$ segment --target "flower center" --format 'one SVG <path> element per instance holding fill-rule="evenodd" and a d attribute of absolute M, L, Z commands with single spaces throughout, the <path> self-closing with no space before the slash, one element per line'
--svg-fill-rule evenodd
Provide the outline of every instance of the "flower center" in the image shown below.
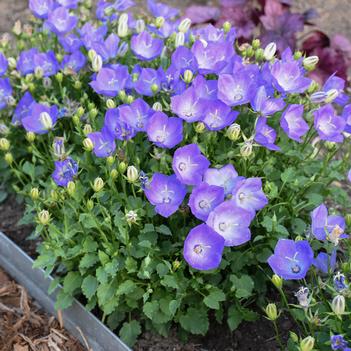
<path fill-rule="evenodd" d="M 301 271 L 301 267 L 298 265 L 296 264 L 291 267 L 292 272 L 297 274 L 298 273 Z"/>
<path fill-rule="evenodd" d="M 197 254 L 201 254 L 203 251 L 203 246 L 199 244 L 198 244 L 194 246 L 193 251 Z"/>
<path fill-rule="evenodd" d="M 227 227 L 226 223 L 222 222 L 220 224 L 219 222 L 219 227 L 220 231 L 224 232 L 225 231 Z"/>
<path fill-rule="evenodd" d="M 180 162 L 178 166 L 178 169 L 181 171 L 185 171 L 187 168 L 187 166 L 185 162 Z"/>
<path fill-rule="evenodd" d="M 206 209 L 210 208 L 210 204 L 205 200 L 201 200 L 199 203 L 199 207 L 202 209 Z"/>

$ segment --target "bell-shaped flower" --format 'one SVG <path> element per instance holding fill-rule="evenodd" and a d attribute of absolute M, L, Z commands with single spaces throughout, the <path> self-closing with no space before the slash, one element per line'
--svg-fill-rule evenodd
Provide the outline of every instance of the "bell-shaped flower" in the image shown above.
<path fill-rule="evenodd" d="M 71 157 L 67 157 L 65 160 L 61 161 L 55 161 L 55 168 L 52 177 L 55 182 L 58 186 L 66 187 L 70 181 L 72 181 L 74 177 L 78 174 L 78 166 L 77 162 L 72 159 Z"/>
<path fill-rule="evenodd" d="M 273 98 L 268 96 L 265 86 L 261 86 L 257 91 L 255 96 L 251 103 L 252 108 L 257 112 L 261 115 L 259 116 L 267 117 L 271 116 L 277 112 L 282 110 L 284 108 L 285 104 L 284 100 L 281 98 Z"/>
<path fill-rule="evenodd" d="M 275 143 L 277 134 L 275 130 L 267 124 L 267 122 L 266 118 L 262 117 L 260 117 L 257 122 L 256 125 L 255 135 L 254 140 L 259 144 L 270 150 L 276 151 L 280 150 L 280 147 L 274 144 Z"/>
<path fill-rule="evenodd" d="M 163 40 L 158 38 L 154 38 L 148 31 L 144 31 L 136 35 L 134 35 L 131 40 L 131 49 L 137 58 L 143 61 L 150 61 L 160 56 L 164 45 Z"/>
<path fill-rule="evenodd" d="M 128 124 L 123 121 L 120 116 L 120 109 L 118 108 L 111 108 L 113 109 L 108 109 L 105 115 L 104 126 L 113 138 L 120 140 L 128 140 L 132 138 L 136 135 L 136 131 Z"/>
<path fill-rule="evenodd" d="M 51 11 L 53 10 L 55 4 L 55 0 L 29 0 L 29 8 L 32 12 L 35 17 L 43 19 L 46 19 Z"/>
<path fill-rule="evenodd" d="M 115 140 L 114 139 L 112 135 L 108 132 L 106 128 L 104 128 L 99 132 L 88 133 L 88 138 L 92 141 L 93 145 L 93 151 L 96 157 L 101 158 L 105 158 L 111 155 L 112 155 L 116 148 Z"/>
<path fill-rule="evenodd" d="M 58 109 L 56 105 L 49 107 L 42 104 L 34 103 L 30 110 L 28 115 L 22 119 L 22 124 L 26 131 L 35 133 L 36 134 L 45 134 L 49 132 L 54 127 L 56 122 L 58 118 Z"/>
<path fill-rule="evenodd" d="M 52 31 L 58 35 L 66 34 L 67 33 L 73 30 L 77 24 L 78 20 L 76 16 L 70 14 L 69 10 L 62 6 L 58 7 L 54 10 L 49 13 L 47 22 L 46 23 Z"/>
<path fill-rule="evenodd" d="M 26 91 L 18 103 L 15 110 L 13 114 L 12 121 L 11 123 L 14 125 L 18 125 L 22 124 L 22 119 L 30 114 L 30 111 L 32 107 L 35 103 L 35 101 L 30 92 Z"/>
<path fill-rule="evenodd" d="M 309 129 L 309 126 L 303 117 L 304 109 L 304 105 L 294 104 L 290 104 L 287 108 L 283 113 L 280 121 L 280 125 L 289 138 L 298 142 L 302 142 L 301 137 L 305 135 Z"/>
<path fill-rule="evenodd" d="M 4 109 L 7 105 L 8 99 L 12 94 L 12 87 L 9 78 L 0 78 L 0 110 Z"/>
<path fill-rule="evenodd" d="M 149 105 L 142 99 L 139 98 L 135 100 L 129 105 L 123 105 L 119 106 L 119 113 L 121 121 L 125 122 L 137 131 L 145 131 L 149 120 L 153 112 Z"/>

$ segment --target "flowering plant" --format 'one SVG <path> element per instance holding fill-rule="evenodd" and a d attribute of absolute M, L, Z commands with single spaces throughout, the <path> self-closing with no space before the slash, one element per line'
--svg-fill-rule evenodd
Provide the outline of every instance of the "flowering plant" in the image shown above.
<path fill-rule="evenodd" d="M 232 331 L 243 321 L 256 319 L 257 314 L 250 306 L 255 298 L 261 305 L 271 270 L 265 263 L 281 266 L 279 274 L 286 278 L 302 278 L 307 271 L 314 253 L 307 243 L 291 243 L 295 236 L 305 234 L 309 221 L 309 211 L 320 205 L 326 198 L 335 198 L 346 210 L 349 205 L 347 191 L 335 186 L 333 182 L 343 180 L 350 166 L 348 150 L 343 159 L 334 157 L 349 145 L 350 113 L 349 99 L 340 86 L 340 78 L 332 76 L 322 88 L 305 75 L 318 63 L 318 57 L 305 57 L 286 48 L 280 60 L 275 57 L 276 45 L 270 42 L 264 49 L 256 39 L 252 45 L 252 52 L 237 50 L 235 29 L 226 22 L 221 30 L 211 26 L 191 32 L 189 19 L 179 21 L 177 9 L 149 0 L 148 7 L 153 17 L 125 12 L 133 5 L 132 1 L 99 1 L 95 18 L 91 18 L 89 1 L 31 0 L 30 7 L 35 17 L 31 25 L 15 27 L 16 46 L 3 37 L 0 88 L 2 168 L 6 164 L 14 188 L 28 203 L 22 222 L 37 222 L 33 237 L 41 237 L 38 257 L 34 265 L 56 275 L 51 292 L 62 282 L 63 290 L 58 294 L 57 308 L 68 308 L 76 294 L 85 301 L 88 309 L 96 309 L 111 328 L 116 329 L 125 341 L 132 344 L 141 332 L 141 325 L 165 335 L 171 323 L 177 323 L 185 331 L 196 334 L 206 334 L 211 310 L 219 323 L 225 320 Z M 273 257 L 272 252 L 278 240 L 284 238 L 286 244 L 278 244 Z"/>

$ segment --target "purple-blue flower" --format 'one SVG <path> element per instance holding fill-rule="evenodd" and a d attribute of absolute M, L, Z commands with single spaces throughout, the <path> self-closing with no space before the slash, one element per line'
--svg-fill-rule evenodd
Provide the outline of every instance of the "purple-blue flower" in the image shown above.
<path fill-rule="evenodd" d="M 98 54 L 102 57 L 103 61 L 107 61 L 114 58 L 118 55 L 120 39 L 116 34 L 112 33 L 107 37 L 105 41 L 98 42 L 94 42 L 92 45 L 92 50 L 93 48 L 96 52 Z"/>
<path fill-rule="evenodd" d="M 304 240 L 295 242 L 296 241 L 285 239 L 280 239 L 275 247 L 274 254 L 268 258 L 268 263 L 275 274 L 279 275 L 281 277 L 286 280 L 294 280 L 303 279 L 306 275 L 313 261 L 313 251 L 308 241 Z"/>
<path fill-rule="evenodd" d="M 105 158 L 111 155 L 112 155 L 116 148 L 115 140 L 114 139 L 112 135 L 108 132 L 106 128 L 104 128 L 99 132 L 88 133 L 88 137 L 92 142 L 94 147 L 93 151 L 96 156 L 97 157 L 101 158 Z"/>
<path fill-rule="evenodd" d="M 69 182 L 73 180 L 73 178 L 77 175 L 78 171 L 78 166 L 77 162 L 72 159 L 71 157 L 67 157 L 65 160 L 61 161 L 55 161 L 55 168 L 52 177 L 55 182 L 58 186 L 66 187 Z"/>
<path fill-rule="evenodd" d="M 199 184 L 202 180 L 203 175 L 210 165 L 210 163 L 207 158 L 203 156 L 197 144 L 190 144 L 177 149 L 174 154 L 173 158 L 172 167 L 178 179 L 184 184 L 191 185 L 195 185 Z"/>
<path fill-rule="evenodd" d="M 267 124 L 267 119 L 264 117 L 260 117 L 257 122 L 256 125 L 255 135 L 254 140 L 259 144 L 270 150 L 277 151 L 281 148 L 274 144 L 275 143 L 277 134 L 275 130 Z"/>
<path fill-rule="evenodd" d="M 156 112 L 151 117 L 147 126 L 147 130 L 148 139 L 153 142 L 157 146 L 163 148 L 172 148 L 178 144 L 183 140 L 183 123 L 181 119 L 174 117 L 168 117 L 165 113 L 161 112 Z"/>
<path fill-rule="evenodd" d="M 210 213 L 219 205 L 224 201 L 224 188 L 213 185 L 209 185 L 206 183 L 202 183 L 193 189 L 189 199 L 189 206 L 193 215 L 197 218 L 203 221 L 207 220 Z"/>
<path fill-rule="evenodd" d="M 261 86 L 257 91 L 255 96 L 252 102 L 251 103 L 252 108 L 262 116 L 264 117 L 268 117 L 279 111 L 280 111 L 284 108 L 285 104 L 284 100 L 281 98 L 273 98 L 268 96 L 265 86 Z"/>
<path fill-rule="evenodd" d="M 326 274 L 330 271 L 334 271 L 336 266 L 336 250 L 334 249 L 330 255 L 325 252 L 320 252 L 315 259 L 314 258 L 313 264 L 317 269 Z"/>
<path fill-rule="evenodd" d="M 163 40 L 158 38 L 154 38 L 148 31 L 144 31 L 139 34 L 132 37 L 131 42 L 131 49 L 134 54 L 138 58 L 143 61 L 150 61 L 156 58 L 161 54 L 163 47 Z"/>
<path fill-rule="evenodd" d="M 236 206 L 235 202 L 230 200 L 224 202 L 218 206 L 209 214 L 206 224 L 209 226 L 225 239 L 225 246 L 238 246 L 243 244 L 250 240 L 251 234 L 249 226 L 253 218 L 252 214 L 249 212 Z"/>
<path fill-rule="evenodd" d="M 119 91 L 123 90 L 126 84 L 127 80 L 129 76 L 128 69 L 126 66 L 121 65 L 113 69 L 111 68 L 102 68 L 96 76 L 95 80 L 89 83 L 96 93 L 106 96 L 111 97 L 115 97 Z"/>
<path fill-rule="evenodd" d="M 12 87 L 9 78 L 0 78 L 0 110 L 4 109 L 7 105 L 7 99 L 11 96 L 12 92 Z"/>
<path fill-rule="evenodd" d="M 203 181 L 210 185 L 213 185 L 221 187 L 224 189 L 225 195 L 231 194 L 237 182 L 243 178 L 238 176 L 237 172 L 232 164 L 228 164 L 220 168 L 208 168 L 204 174 Z"/>
<path fill-rule="evenodd" d="M 287 108 L 282 115 L 280 122 L 281 127 L 288 136 L 289 138 L 298 142 L 302 142 L 301 137 L 305 135 L 309 129 L 309 126 L 303 117 L 304 109 L 303 105 L 295 104 L 291 104 Z"/>
<path fill-rule="evenodd" d="M 230 107 L 221 101 L 219 100 L 205 100 L 200 100 L 202 106 L 203 114 L 203 118 L 200 120 L 206 125 L 209 130 L 216 131 L 220 130 L 228 126 L 234 122 L 239 114 L 239 111 L 232 111 Z"/>
<path fill-rule="evenodd" d="M 169 19 L 175 17 L 179 14 L 179 10 L 176 8 L 174 8 L 160 2 L 152 0 L 148 0 L 147 3 L 148 8 L 151 13 L 154 17 L 164 17 L 165 19 Z"/>
<path fill-rule="evenodd" d="M 312 234 L 319 240 L 323 240 L 327 239 L 337 245 L 340 239 L 346 238 L 349 236 L 344 233 L 346 227 L 345 220 L 342 216 L 332 215 L 328 215 L 328 211 L 327 207 L 323 204 L 322 204 L 316 208 L 312 211 L 311 216 L 312 224 L 311 222 L 312 230 Z"/>
<path fill-rule="evenodd" d="M 39 53 L 37 48 L 34 48 L 21 52 L 17 61 L 17 69 L 21 74 L 22 75 L 26 75 L 34 72 L 34 66 L 35 68 L 34 59 L 35 55 Z"/>
<path fill-rule="evenodd" d="M 200 99 L 197 94 L 196 90 L 192 87 L 186 89 L 182 94 L 171 97 L 171 108 L 172 112 L 187 122 L 193 122 L 198 121 L 202 119 L 203 113 L 203 104 L 200 103 Z"/>
<path fill-rule="evenodd" d="M 189 70 L 194 73 L 196 72 L 198 68 L 198 64 L 196 59 L 194 55 L 189 48 L 188 48 L 184 46 L 180 46 L 173 53 L 171 58 L 172 66 L 182 75 L 185 70 Z"/>
<path fill-rule="evenodd" d="M 134 90 L 141 95 L 149 96 L 153 96 L 161 89 L 164 78 L 164 73 L 161 67 L 157 70 L 150 68 L 144 68 L 142 69 L 137 81 L 134 84 Z"/>
<path fill-rule="evenodd" d="M 347 178 L 350 183 L 351 181 L 351 168 L 348 172 Z"/>
<path fill-rule="evenodd" d="M 81 36 L 83 43 L 87 50 L 91 49 L 94 43 L 99 42 L 103 42 L 108 29 L 107 25 L 95 26 L 90 22 L 85 23 L 82 28 L 78 29 L 79 32 Z"/>
<path fill-rule="evenodd" d="M 345 131 L 346 132 L 351 134 L 351 104 L 349 104 L 345 106 L 342 113 L 342 117 L 345 121 L 346 122 Z"/>
<path fill-rule="evenodd" d="M 46 22 L 49 27 L 52 31 L 58 35 L 66 34 L 67 33 L 73 30 L 77 24 L 78 20 L 76 16 L 70 14 L 69 10 L 67 8 L 63 7 L 59 7 L 49 13 L 47 22 Z"/>
<path fill-rule="evenodd" d="M 302 70 L 298 61 L 280 61 L 276 60 L 271 68 L 271 75 L 272 75 L 275 88 L 280 92 L 285 93 L 302 93 L 307 90 L 311 83 L 311 79 L 304 77 Z"/>
<path fill-rule="evenodd" d="M 345 139 L 342 134 L 346 125 L 345 119 L 340 116 L 337 116 L 335 110 L 331 104 L 327 104 L 314 111 L 313 116 L 314 114 L 314 126 L 318 133 L 320 138 L 323 140 L 334 142 L 341 142 Z"/>
<path fill-rule="evenodd" d="M 151 204 L 155 206 L 155 211 L 162 216 L 167 218 L 177 211 L 179 207 L 183 201 L 187 191 L 185 185 L 181 184 L 174 174 L 169 176 L 159 173 L 155 173 L 150 183 L 146 186 L 145 190 L 145 194 L 148 200 Z"/>
<path fill-rule="evenodd" d="M 348 288 L 349 285 L 346 282 L 345 275 L 339 272 L 333 276 L 333 282 L 335 290 L 339 292 L 344 290 Z"/>
<path fill-rule="evenodd" d="M 85 65 L 87 60 L 86 59 L 85 55 L 79 50 L 78 50 L 69 55 L 64 56 L 63 60 L 61 64 L 63 69 L 74 73 L 78 73 Z"/>
<path fill-rule="evenodd" d="M 35 101 L 30 92 L 25 92 L 24 94 L 18 103 L 12 117 L 12 124 L 14 125 L 18 125 L 22 124 L 22 119 L 30 114 L 30 111 L 32 107 L 35 103 Z"/>
<path fill-rule="evenodd" d="M 78 50 L 83 44 L 79 37 L 76 35 L 71 33 L 64 36 L 59 36 L 58 38 L 59 42 L 67 53 L 72 53 Z"/>
<path fill-rule="evenodd" d="M 54 127 L 56 122 L 58 118 L 58 109 L 56 105 L 49 107 L 45 105 L 37 103 L 34 103 L 31 107 L 27 116 L 22 119 L 22 124 L 26 131 L 31 132 L 38 134 L 45 134 L 49 132 Z"/>
<path fill-rule="evenodd" d="M 125 122 L 121 120 L 120 112 L 120 108 L 114 108 L 112 109 L 108 109 L 105 115 L 104 125 L 106 129 L 110 134 L 113 138 L 120 140 L 128 140 L 132 138 L 136 135 L 136 131 L 128 124 Z"/>
<path fill-rule="evenodd" d="M 332 335 L 330 339 L 331 345 L 332 350 L 339 350 L 344 351 L 348 346 L 348 342 L 344 339 L 343 335 Z"/>
<path fill-rule="evenodd" d="M 262 182 L 260 178 L 255 177 L 251 178 L 244 179 L 238 182 L 235 187 L 233 191 L 233 196 L 232 201 L 235 203 L 237 207 L 242 208 L 248 211 L 254 215 L 256 211 L 260 210 L 268 204 L 268 200 L 262 189 Z"/>
<path fill-rule="evenodd" d="M 216 80 L 207 80 L 204 76 L 200 75 L 197 75 L 195 79 L 194 79 L 192 83 L 192 87 L 195 91 L 198 98 L 201 98 L 207 100 L 217 100 L 218 86 L 218 81 Z"/>
<path fill-rule="evenodd" d="M 80 0 L 56 0 L 58 3 L 59 4 L 64 7 L 73 9 L 78 7 L 78 2 L 80 2 Z"/>
<path fill-rule="evenodd" d="M 327 92 L 333 89 L 337 90 L 338 94 L 334 101 L 335 103 L 341 105 L 339 106 L 343 106 L 347 104 L 350 99 L 349 95 L 344 92 L 345 84 L 345 80 L 333 74 L 333 75 L 328 78 L 323 87 L 323 92 Z"/>
<path fill-rule="evenodd" d="M 8 66 L 8 61 L 4 54 L 0 52 L 0 76 L 2 76 L 6 73 Z"/>
<path fill-rule="evenodd" d="M 43 19 L 46 19 L 54 7 L 54 0 L 29 0 L 29 7 L 35 17 Z"/>
<path fill-rule="evenodd" d="M 193 268 L 200 270 L 207 270 L 216 269 L 220 264 L 224 247 L 224 240 L 222 236 L 218 235 L 215 231 L 205 224 L 201 224 L 191 230 L 185 240 L 183 255 L 187 263 Z"/>
<path fill-rule="evenodd" d="M 50 51 L 46 53 L 39 53 L 34 55 L 34 69 L 38 68 L 42 69 L 44 78 L 45 77 L 49 77 L 56 74 L 58 72 L 59 68 L 59 64 L 53 51 Z"/>
<path fill-rule="evenodd" d="M 135 100 L 129 105 L 123 105 L 119 106 L 119 112 L 121 121 L 129 125 L 137 131 L 146 131 L 147 124 L 150 118 L 153 113 L 153 111 L 147 103 L 142 99 L 139 98 Z"/>

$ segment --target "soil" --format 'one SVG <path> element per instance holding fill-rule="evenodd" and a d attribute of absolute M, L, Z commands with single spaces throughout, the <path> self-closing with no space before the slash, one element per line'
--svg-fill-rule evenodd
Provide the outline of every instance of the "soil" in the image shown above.
<path fill-rule="evenodd" d="M 78 341 L 69 335 L 55 318 L 49 316 L 43 312 L 38 304 L 28 296 L 26 290 L 21 286 L 17 284 L 0 268 L 0 318 L 1 322 L 0 335 L 0 350 L 5 351 L 29 351 L 33 350 L 42 351 L 82 351 L 86 350 Z"/>

